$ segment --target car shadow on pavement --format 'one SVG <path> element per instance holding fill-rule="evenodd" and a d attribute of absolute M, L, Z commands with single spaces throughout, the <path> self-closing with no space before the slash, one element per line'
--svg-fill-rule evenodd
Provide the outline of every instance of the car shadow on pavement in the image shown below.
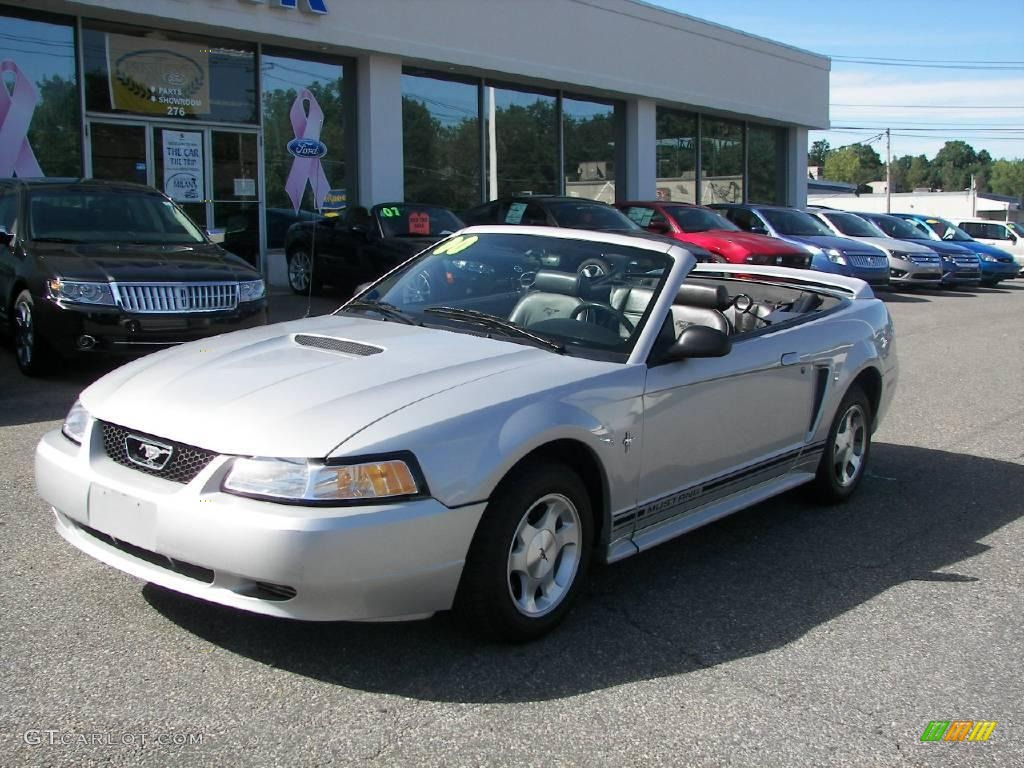
<path fill-rule="evenodd" d="M 891 290 L 887 290 L 879 289 L 874 292 L 876 297 L 886 303 L 927 303 L 929 299 L 919 295 L 915 295 L 916 291 L 910 291 L 898 292 Z"/>
<path fill-rule="evenodd" d="M 150 605 L 175 624 L 209 642 L 260 663 L 347 688 L 433 701 L 486 703 L 536 701 L 567 697 L 652 678 L 678 675 L 778 649 L 890 589 L 911 581 L 928 582 L 950 602 L 984 590 L 967 560 L 991 549 L 980 540 L 1024 514 L 1024 468 L 1021 464 L 893 444 L 875 444 L 870 473 L 853 501 L 834 509 L 811 505 L 798 491 L 774 499 L 613 566 L 596 568 L 586 591 L 561 628 L 533 644 L 506 646 L 481 642 L 446 613 L 428 621 L 397 624 L 307 623 L 267 618 L 209 604 L 148 584 L 142 593 Z"/>

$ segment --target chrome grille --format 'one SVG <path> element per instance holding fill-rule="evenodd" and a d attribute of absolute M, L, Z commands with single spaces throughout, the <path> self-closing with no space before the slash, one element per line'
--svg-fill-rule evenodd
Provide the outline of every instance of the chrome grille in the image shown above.
<path fill-rule="evenodd" d="M 930 256 L 914 254 L 911 254 L 907 257 L 912 261 L 921 264 L 937 264 L 941 263 L 941 258 L 938 256 Z"/>
<path fill-rule="evenodd" d="M 848 261 L 851 266 L 862 267 L 888 267 L 888 261 L 886 256 L 879 255 L 853 254 L 845 254 Z"/>
<path fill-rule="evenodd" d="M 958 255 L 953 257 L 956 264 L 972 267 L 979 267 L 979 260 L 975 256 Z"/>
<path fill-rule="evenodd" d="M 114 288 L 119 305 L 126 311 L 141 313 L 174 313 L 219 311 L 236 309 L 238 302 L 238 283 L 115 283 Z"/>

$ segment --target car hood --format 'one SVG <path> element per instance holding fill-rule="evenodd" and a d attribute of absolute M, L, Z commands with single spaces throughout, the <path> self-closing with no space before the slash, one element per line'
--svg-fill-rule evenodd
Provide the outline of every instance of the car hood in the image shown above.
<path fill-rule="evenodd" d="M 934 249 L 922 242 L 906 241 L 888 237 L 865 236 L 853 238 L 854 239 L 865 242 L 886 250 L 894 250 L 906 253 L 917 254 L 921 254 L 934 253 Z"/>
<path fill-rule="evenodd" d="M 842 237 L 819 235 L 821 236 L 804 236 L 782 235 L 781 238 L 788 241 L 815 246 L 824 250 L 836 249 L 845 254 L 850 253 L 861 253 L 874 256 L 878 254 L 878 249 L 871 245 L 852 239 Z"/>
<path fill-rule="evenodd" d="M 530 365 L 530 375 L 543 382 L 543 367 L 565 358 L 546 350 L 468 334 L 350 316 L 326 316 L 246 330 L 187 344 L 142 358 L 103 377 L 83 392 L 80 400 L 94 417 L 156 436 L 229 454 L 287 457 L 323 457 L 354 434 L 381 419 L 437 393 Z M 312 336 L 315 347 L 296 341 L 300 336 Z"/>
<path fill-rule="evenodd" d="M 775 254 L 785 255 L 806 253 L 805 249 L 791 245 L 777 238 L 743 231 L 721 230 L 708 230 L 700 232 L 685 232 L 681 235 L 688 242 L 692 242 L 707 248 L 711 248 L 725 244 L 732 244 L 754 253 L 770 255 Z"/>
<path fill-rule="evenodd" d="M 49 274 L 67 279 L 128 282 L 229 281 L 258 279 L 260 275 L 244 261 L 213 244 L 189 245 L 87 244 L 65 244 L 35 243 L 29 247 Z"/>
<path fill-rule="evenodd" d="M 950 242 L 939 240 L 934 240 L 922 237 L 923 238 L 906 239 L 902 242 L 916 243 L 924 246 L 942 255 L 961 255 L 973 253 L 970 249 Z"/>
<path fill-rule="evenodd" d="M 979 241 L 957 241 L 955 244 L 965 248 L 977 254 L 983 254 L 1012 259 L 1012 254 L 995 246 L 983 243 Z"/>

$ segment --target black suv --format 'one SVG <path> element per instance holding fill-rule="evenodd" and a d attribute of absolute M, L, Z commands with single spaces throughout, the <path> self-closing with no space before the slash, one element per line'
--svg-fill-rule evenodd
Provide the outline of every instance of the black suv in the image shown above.
<path fill-rule="evenodd" d="M 68 179 L 0 179 L 0 325 L 13 332 L 17 364 L 26 375 L 42 373 L 56 357 L 98 352 L 140 354 L 168 345 L 267 323 L 266 288 L 258 272 L 211 241 L 172 200 L 151 188 L 134 184 Z"/>

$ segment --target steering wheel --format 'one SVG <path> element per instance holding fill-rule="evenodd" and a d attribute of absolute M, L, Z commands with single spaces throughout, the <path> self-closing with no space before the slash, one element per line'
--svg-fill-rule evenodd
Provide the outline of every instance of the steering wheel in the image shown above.
<path fill-rule="evenodd" d="M 754 305 L 753 299 L 747 294 L 740 293 L 734 297 L 731 303 L 738 313 L 743 314 L 750 312 Z"/>
<path fill-rule="evenodd" d="M 635 330 L 635 325 L 624 313 L 609 306 L 595 302 L 584 302 L 573 309 L 570 315 L 570 319 L 576 319 L 584 312 L 590 310 L 595 310 L 602 311 L 615 317 L 621 325 L 625 327 L 630 334 Z"/>

